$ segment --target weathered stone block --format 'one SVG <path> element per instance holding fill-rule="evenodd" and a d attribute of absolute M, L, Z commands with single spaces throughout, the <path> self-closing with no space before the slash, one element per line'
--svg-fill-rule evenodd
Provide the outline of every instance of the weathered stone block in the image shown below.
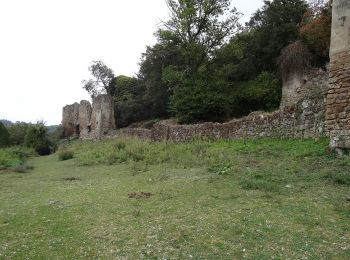
<path fill-rule="evenodd" d="M 62 126 L 64 130 L 64 135 L 65 137 L 69 137 L 76 134 L 79 134 L 79 104 L 77 103 L 73 103 L 75 104 L 65 106 L 63 109 L 62 116 Z"/>

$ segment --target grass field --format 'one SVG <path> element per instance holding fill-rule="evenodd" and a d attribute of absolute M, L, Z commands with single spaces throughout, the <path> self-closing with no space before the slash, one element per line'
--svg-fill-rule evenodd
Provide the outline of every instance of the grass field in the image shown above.
<path fill-rule="evenodd" d="M 133 140 L 94 142 L 75 142 L 64 146 L 60 150 L 74 152 L 74 159 L 60 161 L 57 154 L 46 157 L 36 157 L 28 161 L 35 168 L 23 174 L 0 169 L 0 259 L 205 259 L 350 259 L 350 157 L 336 158 L 326 148 L 329 140 L 283 140 L 257 139 L 259 140 L 223 142 L 195 141 L 190 144 L 149 143 Z"/>

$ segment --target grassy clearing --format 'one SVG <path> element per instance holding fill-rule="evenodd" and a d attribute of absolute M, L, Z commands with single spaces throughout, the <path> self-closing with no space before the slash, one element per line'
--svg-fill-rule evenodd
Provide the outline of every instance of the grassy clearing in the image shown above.
<path fill-rule="evenodd" d="M 63 148 L 74 151 L 74 159 L 60 162 L 57 155 L 31 159 L 35 169 L 27 174 L 0 173 L 0 258 L 98 258 L 135 259 L 240 259 L 244 257 L 251 259 L 269 259 L 273 257 L 279 259 L 349 259 L 350 252 L 350 157 L 336 158 L 326 152 L 328 140 L 281 140 L 259 139 L 245 142 L 241 141 L 223 142 L 198 141 L 182 144 L 150 143 L 137 140 L 118 140 L 98 142 L 74 142 Z"/>

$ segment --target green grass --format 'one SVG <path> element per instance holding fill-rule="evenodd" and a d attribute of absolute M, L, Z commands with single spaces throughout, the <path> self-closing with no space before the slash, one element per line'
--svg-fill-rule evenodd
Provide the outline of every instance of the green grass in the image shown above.
<path fill-rule="evenodd" d="M 243 259 L 350 259 L 350 157 L 336 158 L 326 150 L 328 140 L 284 140 L 258 139 L 245 142 L 241 141 L 224 142 L 198 141 L 191 143 L 174 144 L 141 142 L 137 140 L 118 140 L 98 142 L 74 142 L 63 148 L 74 150 L 74 159 L 60 162 L 57 154 L 46 157 L 38 157 L 29 161 L 35 168 L 27 174 L 0 172 L 0 259 L 83 259 L 90 258 L 113 259 Z"/>

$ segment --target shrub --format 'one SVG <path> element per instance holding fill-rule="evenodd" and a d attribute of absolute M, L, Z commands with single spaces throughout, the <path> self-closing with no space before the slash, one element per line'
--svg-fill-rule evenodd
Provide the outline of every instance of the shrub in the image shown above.
<path fill-rule="evenodd" d="M 230 112 L 226 93 L 224 93 L 222 87 L 216 82 L 206 82 L 203 80 L 190 80 L 184 84 L 184 86 L 176 90 L 170 99 L 169 107 L 169 111 L 174 114 L 180 123 L 191 123 L 208 121 L 215 122 L 222 122 L 227 119 Z"/>
<path fill-rule="evenodd" d="M 18 166 L 23 164 L 27 158 L 31 157 L 36 155 L 35 150 L 24 147 L 16 146 L 17 147 L 12 147 L 4 149 L 0 149 L 0 167 L 5 168 L 9 168 Z"/>
<path fill-rule="evenodd" d="M 65 150 L 60 150 L 58 153 L 59 160 L 62 161 L 68 160 L 73 158 L 74 156 L 74 152 L 72 150 L 68 150 L 64 149 Z"/>
<path fill-rule="evenodd" d="M 23 164 L 23 159 L 19 156 L 7 149 L 3 149 L 1 150 L 0 151 L 0 166 L 6 168 L 13 167 L 21 164 L 22 162 Z"/>
<path fill-rule="evenodd" d="M 281 83 L 274 73 L 268 72 L 263 72 L 251 81 L 238 83 L 231 95 L 231 99 L 232 112 L 233 116 L 237 117 L 246 115 L 253 111 L 271 111 L 278 108 L 280 102 L 281 94 Z"/>

